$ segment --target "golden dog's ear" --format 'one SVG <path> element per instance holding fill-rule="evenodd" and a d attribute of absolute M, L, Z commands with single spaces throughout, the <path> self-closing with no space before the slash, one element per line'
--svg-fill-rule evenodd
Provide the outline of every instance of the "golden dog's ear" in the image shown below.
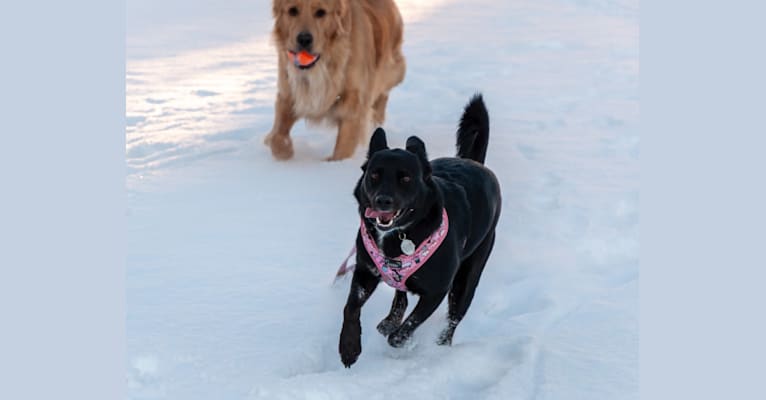
<path fill-rule="evenodd" d="M 275 38 L 278 48 L 283 42 L 287 34 L 285 23 L 286 22 L 283 17 L 284 5 L 284 0 L 273 0 L 272 5 L 272 9 L 274 20 L 273 34 Z"/>
<path fill-rule="evenodd" d="M 349 33 L 351 28 L 351 14 L 349 8 L 349 0 L 339 0 L 338 4 L 338 8 L 336 10 L 334 18 L 335 18 L 336 32 L 339 35 L 345 35 Z"/>

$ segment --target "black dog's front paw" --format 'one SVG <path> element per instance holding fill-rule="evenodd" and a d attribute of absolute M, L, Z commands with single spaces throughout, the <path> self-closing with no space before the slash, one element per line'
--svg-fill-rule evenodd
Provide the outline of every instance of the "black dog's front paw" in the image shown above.
<path fill-rule="evenodd" d="M 340 357 L 342 362 L 346 368 L 350 368 L 350 366 L 356 362 L 361 352 L 361 329 L 360 324 L 358 321 L 354 323 L 344 323 L 342 331 L 340 335 L 339 348 Z"/>
<path fill-rule="evenodd" d="M 400 329 L 395 331 L 388 336 L 388 341 L 389 345 L 393 347 L 398 348 L 402 347 L 406 343 L 410 336 L 409 333 L 404 332 Z"/>
<path fill-rule="evenodd" d="M 448 334 L 443 332 L 439 337 L 436 343 L 441 346 L 451 346 L 452 344 L 452 334 Z"/>
<path fill-rule="evenodd" d="M 437 345 L 448 346 L 452 346 L 452 340 L 455 330 L 457 323 L 451 321 L 448 326 L 442 331 L 437 341 Z"/>
<path fill-rule="evenodd" d="M 380 333 L 384 336 L 388 336 L 399 328 L 400 324 L 387 318 L 385 318 L 377 325 L 377 329 L 379 333 Z"/>

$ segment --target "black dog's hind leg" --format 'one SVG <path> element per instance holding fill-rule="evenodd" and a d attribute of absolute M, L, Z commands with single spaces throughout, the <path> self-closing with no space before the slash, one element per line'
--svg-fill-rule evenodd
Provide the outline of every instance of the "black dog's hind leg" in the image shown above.
<path fill-rule="evenodd" d="M 377 325 L 377 329 L 382 335 L 387 336 L 396 330 L 400 326 L 408 304 L 408 301 L 406 292 L 397 290 L 394 297 L 389 314 Z"/>
<path fill-rule="evenodd" d="M 429 296 L 421 296 L 417 304 L 411 313 L 401 325 L 398 329 L 391 333 L 388 337 L 388 343 L 393 347 L 401 347 L 409 338 L 415 329 L 427 319 L 437 308 L 447 294 L 446 292 L 441 293 Z"/>
<path fill-rule="evenodd" d="M 344 310 L 344 318 L 339 341 L 339 351 L 342 363 L 348 368 L 357 360 L 361 352 L 361 331 L 360 316 L 361 308 L 374 291 L 381 279 L 376 276 L 370 271 L 366 265 L 357 264 L 351 283 L 350 290 Z"/>
<path fill-rule="evenodd" d="M 471 303 L 482 272 L 493 247 L 496 233 L 492 232 L 479 246 L 470 257 L 463 262 L 454 280 L 448 299 L 448 325 L 441 333 L 437 342 L 440 345 L 451 345 L 453 336 L 456 328 L 465 315 Z"/>

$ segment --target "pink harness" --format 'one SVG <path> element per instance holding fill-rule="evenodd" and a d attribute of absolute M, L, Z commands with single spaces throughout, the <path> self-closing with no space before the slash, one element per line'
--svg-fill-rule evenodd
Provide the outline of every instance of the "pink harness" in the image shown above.
<path fill-rule="evenodd" d="M 412 255 L 407 255 L 403 254 L 393 259 L 386 257 L 378 247 L 371 235 L 367 231 L 363 220 L 361 223 L 360 231 L 365 248 L 376 266 L 384 282 L 396 289 L 402 291 L 406 291 L 405 281 L 430 259 L 429 258 L 433 255 L 446 237 L 448 232 L 449 224 L 447 212 L 443 209 L 441 224 L 436 230 L 420 244 Z"/>

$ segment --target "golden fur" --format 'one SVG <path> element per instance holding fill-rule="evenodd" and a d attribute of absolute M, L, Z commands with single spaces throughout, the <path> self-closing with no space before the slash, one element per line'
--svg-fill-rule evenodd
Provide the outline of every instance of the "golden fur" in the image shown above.
<path fill-rule="evenodd" d="M 405 78 L 405 61 L 401 51 L 403 28 L 401 16 L 393 0 L 273 0 L 274 25 L 273 36 L 278 52 L 278 90 L 275 108 L 275 118 L 272 130 L 265 140 L 276 159 L 290 159 L 293 155 L 292 142 L 289 135 L 291 128 L 298 119 L 305 118 L 311 122 L 328 122 L 339 127 L 332 160 L 339 160 L 351 157 L 358 146 L 372 129 L 371 123 L 383 124 L 389 91 Z M 297 34 L 308 31 L 313 37 L 312 52 L 321 56 L 310 69 L 300 69 L 289 61 L 287 51 L 297 51 Z"/>

